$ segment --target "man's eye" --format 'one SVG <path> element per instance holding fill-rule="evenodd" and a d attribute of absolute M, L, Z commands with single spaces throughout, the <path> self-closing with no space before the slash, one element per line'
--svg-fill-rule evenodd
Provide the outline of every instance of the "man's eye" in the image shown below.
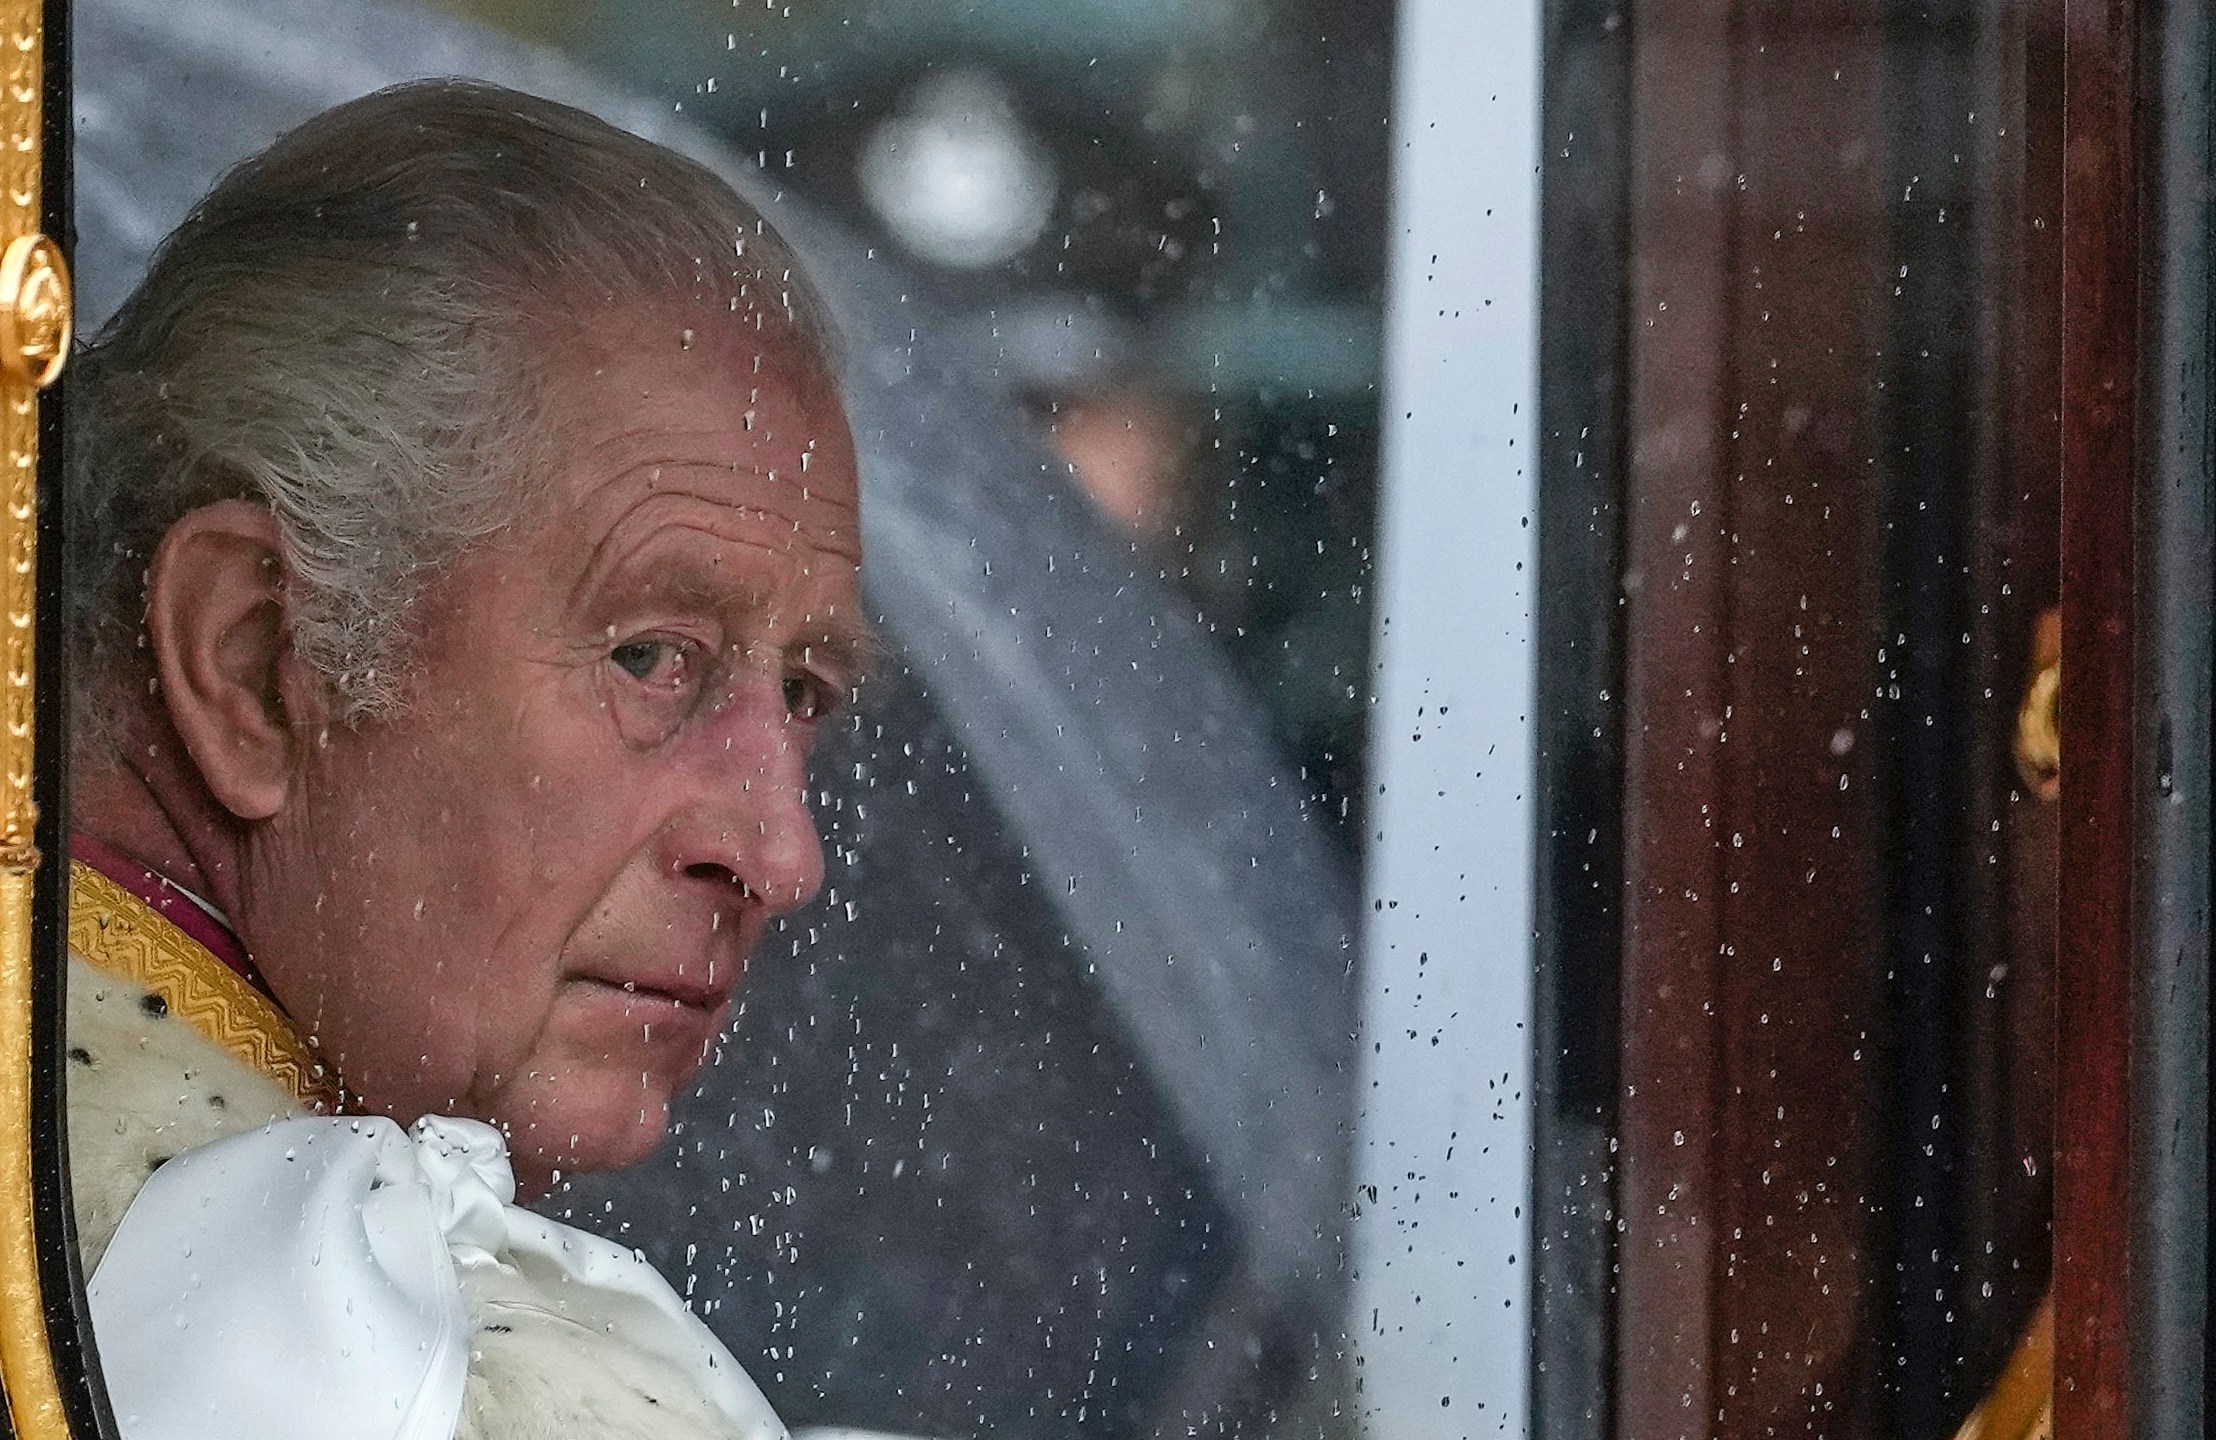
<path fill-rule="evenodd" d="M 835 698 L 827 686 L 815 677 L 807 675 L 793 675 L 786 678 L 783 683 L 784 702 L 789 713 L 797 718 L 810 720 L 823 717 L 834 708 Z"/>
<path fill-rule="evenodd" d="M 686 656 L 683 647 L 672 642 L 657 640 L 634 640 L 615 646 L 610 653 L 611 662 L 639 681 L 672 685 L 680 683 L 684 677 Z"/>

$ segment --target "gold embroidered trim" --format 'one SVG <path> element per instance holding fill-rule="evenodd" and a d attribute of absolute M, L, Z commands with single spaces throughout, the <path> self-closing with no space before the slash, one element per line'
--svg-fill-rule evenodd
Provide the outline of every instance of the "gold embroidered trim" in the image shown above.
<path fill-rule="evenodd" d="M 343 1095 L 332 1071 L 322 1063 L 285 1015 L 271 1001 L 208 950 L 121 885 L 82 862 L 72 862 L 68 947 L 100 969 L 144 986 L 209 1041 L 248 1066 L 288 1087 L 301 1104 L 324 1113 L 338 1113 Z"/>

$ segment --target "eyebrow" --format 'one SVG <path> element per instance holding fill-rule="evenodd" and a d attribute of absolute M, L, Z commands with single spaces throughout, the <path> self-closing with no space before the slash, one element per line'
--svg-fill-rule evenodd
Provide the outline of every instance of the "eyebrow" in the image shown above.
<path fill-rule="evenodd" d="M 807 652 L 812 659 L 822 655 L 850 681 L 857 682 L 889 656 L 890 649 L 877 627 L 860 615 L 832 615 L 815 624 L 813 628 L 787 644 L 787 652 Z"/>
<path fill-rule="evenodd" d="M 787 656 L 806 651 L 850 683 L 858 683 L 891 655 L 891 647 L 874 624 L 859 613 L 807 617 L 798 634 L 784 645 Z M 680 561 L 656 576 L 646 587 L 647 593 L 675 602 L 711 609 L 729 605 L 729 594 L 691 562 Z M 743 607 L 756 613 L 765 608 L 758 597 L 742 601 Z"/>

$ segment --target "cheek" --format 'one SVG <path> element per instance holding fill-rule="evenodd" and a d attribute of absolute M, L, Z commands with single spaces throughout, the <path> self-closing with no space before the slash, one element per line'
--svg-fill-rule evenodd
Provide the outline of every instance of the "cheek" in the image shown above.
<path fill-rule="evenodd" d="M 418 985 L 458 1010 L 480 1009 L 487 1024 L 500 1024 L 503 999 L 529 1009 L 551 986 L 554 956 L 605 886 L 607 860 L 592 844 L 610 835 L 604 818 L 583 814 L 591 787 L 513 746 L 492 746 L 481 735 L 394 734 L 354 755 L 335 756 L 321 771 L 292 843 L 271 857 L 272 870 L 317 876 L 318 939 L 369 988 L 387 979 L 384 1000 Z"/>
<path fill-rule="evenodd" d="M 436 711 L 424 710 L 330 756 L 317 775 L 317 866 L 347 891 L 348 909 L 383 911 L 382 940 L 413 949 L 416 963 L 441 966 L 446 986 L 503 993 L 527 1009 L 553 987 L 562 952 L 653 843 L 691 771 L 675 745 L 644 750 L 625 743 L 610 714 L 579 677 L 563 675 L 560 685 L 497 704 L 486 695 Z M 487 1027 L 506 1023 L 488 1013 Z"/>
<path fill-rule="evenodd" d="M 503 707 L 481 706 L 454 718 L 435 735 L 410 786 L 421 794 L 420 806 L 438 813 L 442 830 L 455 834 L 459 845 L 482 855 L 477 863 L 534 870 L 540 883 L 552 883 L 572 868 L 578 856 L 621 841 L 626 797 L 636 792 L 636 759 L 616 737 L 606 707 L 580 682 Z"/>

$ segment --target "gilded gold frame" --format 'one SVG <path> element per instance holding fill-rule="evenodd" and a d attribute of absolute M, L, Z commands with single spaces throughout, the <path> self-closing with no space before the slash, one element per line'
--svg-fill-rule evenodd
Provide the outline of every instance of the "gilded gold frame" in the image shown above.
<path fill-rule="evenodd" d="M 35 668 L 40 389 L 55 379 L 70 349 L 69 278 L 58 247 L 40 233 L 44 206 L 43 134 L 45 7 L 41 0 L 0 0 L 0 275 L 0 584 L 0 1373 L 13 1432 L 23 1440 L 65 1440 L 72 1432 L 49 1330 L 50 1302 L 41 1278 L 38 1181 L 34 1170 L 35 1077 L 33 899 L 41 857 L 35 841 Z"/>

